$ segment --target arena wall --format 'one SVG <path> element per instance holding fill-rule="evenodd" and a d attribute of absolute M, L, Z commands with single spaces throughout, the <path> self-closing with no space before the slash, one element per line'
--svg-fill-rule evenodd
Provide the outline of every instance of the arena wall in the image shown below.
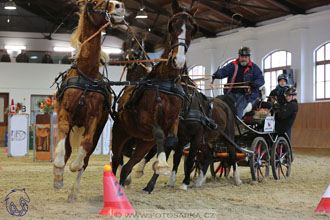
<path fill-rule="evenodd" d="M 29 114 L 30 110 L 31 95 L 52 95 L 55 90 L 56 92 L 56 86 L 50 87 L 59 73 L 66 70 L 71 66 L 60 64 L 44 64 L 22 63 L 0 63 L 0 93 L 9 93 L 9 100 L 14 99 L 15 103 L 19 102 L 23 102 L 24 98 L 26 98 L 26 110 Z M 108 66 L 109 78 L 112 80 L 119 80 L 123 69 L 123 67 L 117 66 Z M 114 87 L 114 89 L 117 93 L 120 91 L 121 87 Z M 102 68 L 99 70 L 102 71 Z"/>

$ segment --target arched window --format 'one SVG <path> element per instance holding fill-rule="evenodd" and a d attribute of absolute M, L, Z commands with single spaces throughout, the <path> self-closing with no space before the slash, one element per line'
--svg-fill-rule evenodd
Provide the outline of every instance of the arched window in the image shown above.
<path fill-rule="evenodd" d="M 201 65 L 197 65 L 199 66 L 195 66 L 191 68 L 188 72 L 189 75 L 191 79 L 196 80 L 195 82 L 200 89 L 204 89 L 204 87 L 205 81 L 203 80 L 205 75 L 205 67 Z M 202 80 L 197 80 L 200 79 Z"/>
<path fill-rule="evenodd" d="M 315 51 L 315 58 L 316 62 L 315 65 L 315 77 L 316 99 L 319 100 L 323 100 L 330 99 L 330 42 L 328 42 Z"/>
<path fill-rule="evenodd" d="M 238 58 L 231 58 L 227 60 L 221 64 L 220 68 L 222 68 L 228 64 L 236 60 Z M 226 77 L 225 79 L 224 77 L 224 79 L 218 79 L 220 80 L 216 83 L 223 84 L 224 84 L 228 82 Z M 223 89 L 219 89 L 218 92 L 219 90 L 219 95 L 223 95 Z M 222 85 L 220 86 L 214 86 L 217 87 L 225 87 Z"/>
<path fill-rule="evenodd" d="M 283 51 L 277 51 L 270 54 L 263 60 L 264 73 L 265 83 L 266 92 L 267 96 L 276 86 L 278 84 L 277 79 L 278 75 L 282 74 L 284 69 L 290 69 L 291 67 L 291 53 L 286 51 L 281 50 Z"/>

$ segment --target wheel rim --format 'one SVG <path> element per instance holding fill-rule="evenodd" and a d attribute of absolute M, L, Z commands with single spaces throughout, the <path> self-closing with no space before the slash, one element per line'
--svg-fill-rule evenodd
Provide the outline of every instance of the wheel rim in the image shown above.
<path fill-rule="evenodd" d="M 279 142 L 277 146 L 276 145 L 275 160 L 275 168 L 278 180 L 279 179 L 281 179 L 281 175 L 285 179 L 289 176 L 290 168 L 290 156 L 289 151 L 287 147 L 283 142 Z"/>
<path fill-rule="evenodd" d="M 257 181 L 260 181 L 267 176 L 267 170 L 269 166 L 269 158 L 266 147 L 265 147 L 261 141 L 259 141 L 255 149 L 254 162 L 254 171 Z"/>

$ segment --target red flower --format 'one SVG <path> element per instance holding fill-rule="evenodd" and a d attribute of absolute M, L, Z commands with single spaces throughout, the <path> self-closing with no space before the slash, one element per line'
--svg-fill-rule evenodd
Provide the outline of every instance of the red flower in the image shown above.
<path fill-rule="evenodd" d="M 44 106 L 42 105 L 40 105 L 40 109 L 43 109 Z"/>
<path fill-rule="evenodd" d="M 19 110 L 21 108 L 18 106 L 16 106 L 16 110 Z"/>
<path fill-rule="evenodd" d="M 44 105 L 45 104 L 47 100 L 43 100 Z"/>
<path fill-rule="evenodd" d="M 50 107 L 51 105 L 51 103 L 49 102 L 47 102 L 47 106 Z"/>
<path fill-rule="evenodd" d="M 48 97 L 47 102 L 50 102 L 52 100 L 49 98 Z"/>

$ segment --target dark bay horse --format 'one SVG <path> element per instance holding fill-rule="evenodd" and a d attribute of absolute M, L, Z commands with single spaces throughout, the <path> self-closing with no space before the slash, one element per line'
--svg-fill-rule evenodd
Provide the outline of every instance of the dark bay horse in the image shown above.
<path fill-rule="evenodd" d="M 143 48 L 145 39 L 141 35 L 137 35 L 135 40 L 134 36 L 130 35 L 129 35 L 127 39 L 124 41 L 122 46 L 124 53 L 123 55 L 126 60 L 142 60 L 147 59 L 147 58 L 139 44 L 136 40 L 137 39 L 140 43 Z M 145 63 L 133 63 L 129 64 L 125 64 L 127 68 L 126 81 L 139 81 L 143 78 L 147 76 L 151 69 L 150 65 L 149 65 Z"/>
<path fill-rule="evenodd" d="M 196 187 L 201 187 L 206 178 L 206 174 L 209 164 L 213 161 L 212 156 L 213 150 L 215 142 L 221 142 L 227 148 L 229 155 L 229 162 L 234 168 L 235 184 L 239 185 L 241 182 L 239 178 L 239 174 L 237 169 L 235 148 L 222 137 L 220 132 L 216 129 L 220 129 L 234 141 L 234 129 L 235 121 L 233 113 L 227 104 L 221 100 L 217 98 L 212 99 L 197 91 L 196 86 L 192 80 L 188 77 L 183 77 L 182 80 L 187 86 L 183 86 L 188 97 L 189 98 L 184 100 L 183 109 L 180 116 L 180 120 L 178 132 L 178 143 L 175 148 L 175 153 L 173 159 L 173 169 L 167 186 L 174 186 L 177 170 L 182 157 L 183 149 L 187 142 L 190 142 L 190 148 L 188 157 L 186 158 L 184 167 L 185 177 L 180 188 L 186 191 L 190 181 L 190 175 L 198 151 L 203 158 L 198 158 L 201 165 L 201 171 L 198 179 L 196 183 Z M 150 193 L 154 188 L 158 175 L 155 173 L 147 185 L 143 190 Z M 167 158 L 171 150 L 169 148 L 166 152 Z"/>
<path fill-rule="evenodd" d="M 123 3 L 112 0 L 79 0 L 80 8 L 81 11 L 78 26 L 72 37 L 72 44 L 77 47 L 78 51 L 76 58 L 76 64 L 67 71 L 61 74 L 62 80 L 60 87 L 57 93 L 57 98 L 58 128 L 59 132 L 58 136 L 59 140 L 55 150 L 54 173 L 54 188 L 59 189 L 63 187 L 63 181 L 64 167 L 70 156 L 72 151 L 72 147 L 79 148 L 77 157 L 70 165 L 70 170 L 74 172 L 78 171 L 76 182 L 74 183 L 68 199 L 69 201 L 77 198 L 81 176 L 88 165 L 89 158 L 95 148 L 107 120 L 111 104 L 111 99 L 110 88 L 104 83 L 103 76 L 99 73 L 101 44 L 101 32 L 87 42 L 86 40 L 97 32 L 101 27 L 109 22 L 122 22 L 125 12 Z"/>
<path fill-rule="evenodd" d="M 172 6 L 173 14 L 169 20 L 168 29 L 169 35 L 162 58 L 168 58 L 168 62 L 162 62 L 155 67 L 149 74 L 147 79 L 150 83 L 138 89 L 135 86 L 127 87 L 120 101 L 118 108 L 119 118 L 114 122 L 112 146 L 113 154 L 113 170 L 115 174 L 119 164 L 124 144 L 127 140 L 133 137 L 136 138 L 136 147 L 130 159 L 122 169 L 120 177 L 120 184 L 124 185 L 125 180 L 135 164 L 139 162 L 151 149 L 157 143 L 158 159 L 154 165 L 155 172 L 159 174 L 168 174 L 168 168 L 164 148 L 174 145 L 177 139 L 177 132 L 180 113 L 184 96 L 183 90 L 179 83 L 180 81 L 180 75 L 185 63 L 185 55 L 190 44 L 191 38 L 197 31 L 197 26 L 194 21 L 193 16 L 197 9 L 196 7 L 189 11 L 179 6 L 177 0 L 172 0 Z M 135 100 L 132 95 L 135 90 Z M 132 96 L 135 101 L 130 101 Z"/>

